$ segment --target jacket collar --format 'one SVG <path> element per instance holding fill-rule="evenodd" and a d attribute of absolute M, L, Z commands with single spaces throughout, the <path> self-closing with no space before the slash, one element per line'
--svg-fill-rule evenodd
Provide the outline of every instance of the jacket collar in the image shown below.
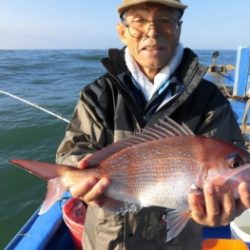
<path fill-rule="evenodd" d="M 172 77 L 174 77 L 176 82 L 182 83 L 184 90 L 177 96 L 172 100 L 162 107 L 161 109 L 167 105 L 167 112 L 169 115 L 175 111 L 178 107 L 184 103 L 197 87 L 201 81 L 207 70 L 207 68 L 199 64 L 198 56 L 191 50 L 185 47 L 182 60 Z M 103 65 L 105 66 L 107 70 L 109 75 L 115 80 L 115 82 L 125 95 L 127 101 L 132 98 L 133 102 L 138 104 L 142 107 L 146 103 L 140 102 L 140 105 L 137 100 L 138 100 L 141 94 L 138 90 L 136 95 L 136 89 L 131 90 L 131 86 L 134 87 L 131 83 L 132 81 L 131 74 L 128 69 L 125 62 L 124 55 L 124 47 L 122 50 L 114 49 L 109 50 L 108 57 L 102 60 Z M 140 109 L 139 113 L 143 114 L 142 109 Z M 128 87 L 128 82 L 131 84 Z"/>

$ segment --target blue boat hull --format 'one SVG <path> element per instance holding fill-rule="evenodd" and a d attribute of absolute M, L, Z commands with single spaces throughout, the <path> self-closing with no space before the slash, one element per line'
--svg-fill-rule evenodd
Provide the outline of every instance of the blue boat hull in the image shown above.
<path fill-rule="evenodd" d="M 6 247 L 5 250 L 27 250 L 25 249 L 34 250 L 50 249 L 57 250 L 63 250 L 74 249 L 75 247 L 68 228 L 66 226 L 63 220 L 62 213 L 62 204 L 69 198 L 69 194 L 66 192 L 62 201 L 58 202 L 46 213 L 40 216 L 38 214 L 38 210 L 37 210 Z M 230 239 L 231 235 L 230 226 L 225 226 L 223 227 L 217 227 L 213 228 L 205 227 L 203 230 L 203 240 L 210 239 Z M 248 245 L 250 250 L 250 242 Z"/>

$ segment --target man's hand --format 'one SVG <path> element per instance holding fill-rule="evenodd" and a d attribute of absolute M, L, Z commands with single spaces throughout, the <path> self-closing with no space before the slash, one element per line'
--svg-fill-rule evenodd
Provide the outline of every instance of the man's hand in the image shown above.
<path fill-rule="evenodd" d="M 99 179 L 94 176 L 93 177 L 89 177 L 84 179 L 80 182 L 74 185 L 70 188 L 70 191 L 73 197 L 78 198 L 82 200 L 87 204 L 96 205 L 101 206 L 103 203 L 101 196 L 106 190 L 109 185 L 110 185 L 111 181 L 109 178 L 105 177 Z M 86 161 L 85 160 L 91 155 L 88 155 L 80 161 L 78 165 L 78 168 L 83 169 L 87 167 Z"/>
<path fill-rule="evenodd" d="M 238 186 L 238 191 L 240 195 L 240 198 L 235 200 L 233 196 L 233 190 L 229 183 L 225 183 L 221 188 L 216 188 L 212 183 L 205 186 L 204 191 L 204 195 L 200 193 L 192 192 L 188 195 L 188 200 L 191 211 L 191 216 L 193 220 L 202 225 L 211 226 L 220 226 L 229 224 L 235 217 L 239 216 L 242 212 L 250 207 L 250 188 L 249 184 L 243 182 Z"/>

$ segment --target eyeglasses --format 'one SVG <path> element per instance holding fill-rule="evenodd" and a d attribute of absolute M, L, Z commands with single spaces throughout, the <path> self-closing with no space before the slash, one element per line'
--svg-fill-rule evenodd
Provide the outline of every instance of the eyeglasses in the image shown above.
<path fill-rule="evenodd" d="M 129 34 L 133 37 L 138 38 L 140 38 L 146 35 L 149 31 L 151 27 L 155 26 L 160 32 L 164 32 L 164 33 L 178 29 L 182 22 L 183 21 L 177 20 L 175 20 L 161 19 L 153 21 L 141 20 L 132 21 L 128 23 L 123 17 L 122 22 L 128 29 Z"/>

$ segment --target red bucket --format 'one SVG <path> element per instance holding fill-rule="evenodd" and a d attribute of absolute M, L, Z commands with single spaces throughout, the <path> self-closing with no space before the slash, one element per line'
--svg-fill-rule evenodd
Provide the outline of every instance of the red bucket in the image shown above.
<path fill-rule="evenodd" d="M 76 198 L 72 198 L 67 201 L 63 207 L 63 215 L 64 221 L 67 226 L 69 229 L 77 250 L 82 250 L 82 246 L 81 242 L 83 238 L 83 236 L 84 226 L 83 226 L 85 218 L 87 208 L 85 204 L 80 200 Z"/>

